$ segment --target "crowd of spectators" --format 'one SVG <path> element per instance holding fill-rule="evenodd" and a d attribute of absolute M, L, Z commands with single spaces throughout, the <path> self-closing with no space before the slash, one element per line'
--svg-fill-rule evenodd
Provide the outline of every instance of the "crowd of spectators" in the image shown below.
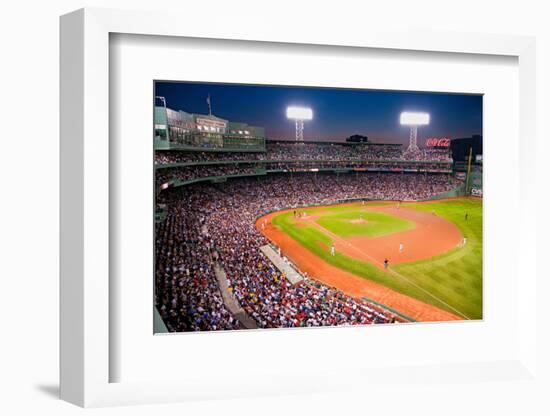
<path fill-rule="evenodd" d="M 261 328 L 387 323 L 399 320 L 396 316 L 369 303 L 349 297 L 340 291 L 307 279 L 294 286 L 263 254 L 259 248 L 269 242 L 255 228 L 255 220 L 263 214 L 284 208 L 320 204 L 328 204 L 351 198 L 364 198 L 397 200 L 424 199 L 452 188 L 458 184 L 446 175 L 398 174 L 389 173 L 379 174 L 361 172 L 341 175 L 331 174 L 282 174 L 234 179 L 222 184 L 196 184 L 168 190 L 159 195 L 158 202 L 166 204 L 168 211 L 167 219 L 156 226 L 156 298 L 157 306 L 170 331 L 181 331 L 215 329 L 236 329 L 241 326 L 224 307 L 212 265 L 217 262 L 225 271 L 230 289 L 242 307 Z"/>
<path fill-rule="evenodd" d="M 324 144 L 316 143 L 277 142 L 267 141 L 265 152 L 228 152 L 156 151 L 155 156 L 155 164 L 164 164 L 209 161 L 270 160 L 302 160 L 325 161 L 390 160 L 414 160 L 451 162 L 447 149 L 437 149 L 433 148 L 423 149 L 411 154 L 404 151 L 403 147 L 389 144 L 348 144 L 328 143 Z"/>
<path fill-rule="evenodd" d="M 336 170 L 353 170 L 392 171 L 423 171 L 422 169 L 439 172 L 442 171 L 450 172 L 451 168 L 448 164 L 444 163 L 433 162 L 428 165 L 414 161 L 382 161 L 372 160 L 370 161 L 297 161 L 275 162 L 269 162 L 258 164 L 259 167 L 268 171 L 280 171 L 299 172 L 323 169 Z"/>
<path fill-rule="evenodd" d="M 201 232 L 201 224 L 193 210 L 198 200 L 191 195 L 189 200 L 182 200 L 177 204 L 172 204 L 165 220 L 156 224 L 155 265 L 155 303 L 164 322 L 170 332 L 209 330 L 240 329 L 241 325 L 225 307 L 213 271 L 213 241 Z"/>
<path fill-rule="evenodd" d="M 422 161 L 445 162 L 452 162 L 452 159 L 449 155 L 449 148 L 430 148 L 420 149 L 418 148 L 413 150 L 407 149 L 402 152 L 401 159 L 411 161 Z"/>
<path fill-rule="evenodd" d="M 221 165 L 196 165 L 184 166 L 166 169 L 157 169 L 155 173 L 155 178 L 157 185 L 157 187 L 171 180 L 176 180 L 187 181 L 201 178 L 243 174 L 254 174 L 259 169 L 255 165 L 247 164 L 223 164 Z"/>
<path fill-rule="evenodd" d="M 436 148 L 427 148 L 421 150 L 421 159 L 419 160 L 431 161 L 452 162 L 452 158 L 451 158 L 449 153 L 449 149 L 443 148 L 444 149 Z"/>
<path fill-rule="evenodd" d="M 338 144 L 300 143 L 292 142 L 288 143 L 278 142 L 268 142 L 266 148 L 271 160 L 299 159 L 306 160 L 370 160 L 377 159 L 394 160 L 400 158 L 402 151 L 400 146 L 381 144 Z"/>
<path fill-rule="evenodd" d="M 444 163 L 433 162 L 428 165 L 416 162 L 385 162 L 373 160 L 371 161 L 301 161 L 246 163 L 191 165 L 156 169 L 156 181 L 157 187 L 174 180 L 187 181 L 204 178 L 217 177 L 229 175 L 250 174 L 270 172 L 303 172 L 325 170 L 346 170 L 392 172 L 451 172 L 451 167 Z"/>

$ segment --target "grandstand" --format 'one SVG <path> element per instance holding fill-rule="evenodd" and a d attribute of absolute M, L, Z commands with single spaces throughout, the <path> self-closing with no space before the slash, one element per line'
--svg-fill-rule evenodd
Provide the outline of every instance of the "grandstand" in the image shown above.
<path fill-rule="evenodd" d="M 334 172 L 340 174 L 358 172 L 374 172 L 452 174 L 452 160 L 445 149 L 430 149 L 418 152 L 418 158 L 414 160 L 404 159 L 400 144 L 363 144 L 332 142 L 314 142 L 302 143 L 268 140 L 265 151 L 251 153 L 238 151 L 234 152 L 159 150 L 155 152 L 156 179 L 157 187 L 164 189 L 175 186 L 179 186 L 202 180 L 224 180 L 230 177 L 262 175 L 289 172 Z"/>
<path fill-rule="evenodd" d="M 226 145 L 205 150 L 203 143 L 194 142 L 192 147 L 157 148 L 155 153 L 157 204 L 163 211 L 157 212 L 155 297 L 157 309 L 170 332 L 203 330 L 241 329 L 246 327 L 243 322 L 232 315 L 222 298 L 215 270 L 222 269 L 226 276 L 229 290 L 250 319 L 260 328 L 368 324 L 407 321 L 403 317 L 378 304 L 350 296 L 339 290 L 303 276 L 290 279 L 260 249 L 270 243 L 255 227 L 255 221 L 264 214 L 285 208 L 332 204 L 349 200 L 414 200 L 427 199 L 452 190 L 462 184 L 452 176 L 452 162 L 446 150 L 419 151 L 416 160 L 405 160 L 400 145 L 363 143 L 313 142 L 300 143 L 277 140 L 266 140 L 262 149 L 251 153 L 246 143 L 229 151 Z M 204 142 L 211 146 L 211 139 L 207 137 Z"/>

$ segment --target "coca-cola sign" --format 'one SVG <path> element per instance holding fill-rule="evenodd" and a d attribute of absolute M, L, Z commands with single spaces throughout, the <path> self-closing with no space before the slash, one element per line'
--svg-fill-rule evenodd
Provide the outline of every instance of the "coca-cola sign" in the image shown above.
<path fill-rule="evenodd" d="M 449 147 L 450 145 L 451 140 L 449 138 L 445 137 L 439 138 L 434 137 L 430 138 L 427 138 L 425 143 L 427 147 Z"/>

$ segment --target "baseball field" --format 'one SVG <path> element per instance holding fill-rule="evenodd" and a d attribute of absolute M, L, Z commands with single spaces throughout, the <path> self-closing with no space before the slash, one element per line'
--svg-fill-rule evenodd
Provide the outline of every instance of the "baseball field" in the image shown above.
<path fill-rule="evenodd" d="M 257 228 L 282 250 L 283 255 L 289 258 L 299 269 L 310 277 L 337 288 L 355 297 L 363 298 L 380 303 L 414 320 L 427 321 L 482 319 L 482 200 L 475 198 L 458 198 L 434 201 L 405 203 L 373 201 L 279 211 L 258 219 Z"/>

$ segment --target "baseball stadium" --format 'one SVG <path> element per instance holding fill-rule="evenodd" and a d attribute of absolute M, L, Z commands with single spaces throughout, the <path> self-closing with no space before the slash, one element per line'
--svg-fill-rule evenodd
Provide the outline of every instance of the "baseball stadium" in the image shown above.
<path fill-rule="evenodd" d="M 193 113 L 171 107 L 168 97 L 156 96 L 154 114 L 155 222 L 155 332 L 174 332 L 357 325 L 478 320 L 483 319 L 482 286 L 482 159 L 481 133 L 464 138 L 423 137 L 422 131 L 430 124 L 430 113 L 404 111 L 389 115 L 401 133 L 400 139 L 379 141 L 355 134 L 344 140 L 317 139 L 307 135 L 308 124 L 314 119 L 315 107 L 285 106 L 286 137 L 273 138 L 268 128 L 256 125 L 258 119 L 231 121 L 212 112 L 212 97 L 206 96 L 207 112 Z"/>

